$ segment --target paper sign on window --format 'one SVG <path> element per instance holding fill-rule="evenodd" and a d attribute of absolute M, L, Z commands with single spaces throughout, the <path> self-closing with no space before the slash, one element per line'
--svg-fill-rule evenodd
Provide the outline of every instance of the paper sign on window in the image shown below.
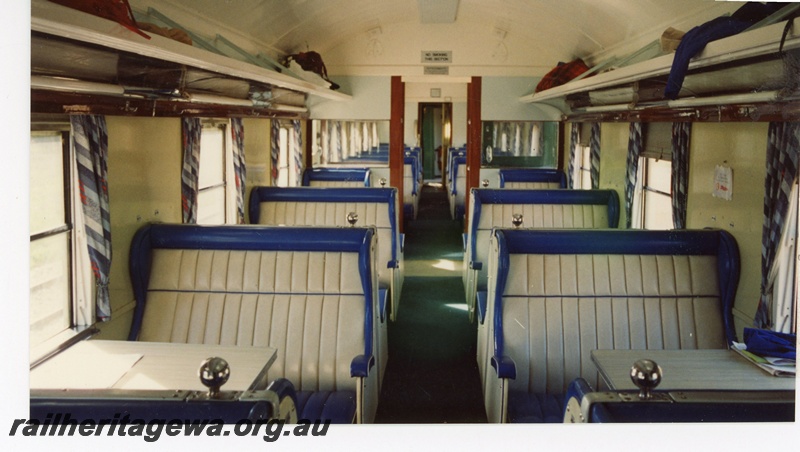
<path fill-rule="evenodd" d="M 715 168 L 714 181 L 714 188 L 712 194 L 715 197 L 724 199 L 730 201 L 732 198 L 732 182 L 733 184 L 732 170 L 730 167 L 717 165 Z"/>

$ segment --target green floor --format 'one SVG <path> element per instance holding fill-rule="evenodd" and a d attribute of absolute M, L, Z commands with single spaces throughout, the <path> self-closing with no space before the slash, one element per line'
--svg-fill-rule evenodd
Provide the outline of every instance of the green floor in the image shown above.
<path fill-rule="evenodd" d="M 475 357 L 476 327 L 468 321 L 461 276 L 462 244 L 462 224 L 450 219 L 446 195 L 444 190 L 426 186 L 423 190 L 417 220 L 408 222 L 405 231 L 405 278 L 397 320 L 389 325 L 389 359 L 375 423 L 485 423 L 486 419 Z"/>

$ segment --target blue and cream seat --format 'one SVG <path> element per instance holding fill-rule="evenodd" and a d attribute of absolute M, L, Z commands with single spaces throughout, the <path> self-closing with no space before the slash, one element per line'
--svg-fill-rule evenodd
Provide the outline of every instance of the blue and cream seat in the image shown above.
<path fill-rule="evenodd" d="M 518 168 L 504 168 L 499 170 L 500 188 L 523 189 L 562 189 L 567 187 L 567 182 L 565 174 L 562 171 L 550 169 Z"/>
<path fill-rule="evenodd" d="M 268 379 L 287 378 L 297 390 L 298 419 L 330 419 L 333 423 L 372 422 L 377 408 L 379 389 L 376 365 L 377 281 L 374 256 L 376 242 L 374 230 L 369 228 L 282 228 L 258 226 L 209 226 L 152 224 L 140 229 L 134 238 L 130 254 L 131 279 L 137 303 L 129 340 L 180 343 L 246 346 L 267 346 L 277 349 L 277 358 L 268 371 Z"/>
<path fill-rule="evenodd" d="M 302 186 L 311 187 L 370 187 L 370 168 L 308 168 L 303 171 Z"/>
<path fill-rule="evenodd" d="M 493 235 L 489 258 L 487 325 L 492 342 L 481 362 L 486 374 L 483 391 L 486 411 L 490 422 L 563 422 L 565 394 L 570 383 L 579 377 L 598 388 L 599 375 L 589 355 L 594 349 L 725 349 L 735 338 L 732 309 L 739 276 L 739 253 L 733 237 L 726 232 L 717 230 L 648 231 L 640 230 L 496 230 Z"/>

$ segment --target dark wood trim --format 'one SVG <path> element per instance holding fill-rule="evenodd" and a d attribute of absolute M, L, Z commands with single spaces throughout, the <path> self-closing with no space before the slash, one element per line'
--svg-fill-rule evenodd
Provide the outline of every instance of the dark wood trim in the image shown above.
<path fill-rule="evenodd" d="M 312 168 L 313 164 L 313 143 L 314 139 L 313 134 L 312 119 L 305 119 L 305 129 L 304 158 L 304 168 Z"/>
<path fill-rule="evenodd" d="M 389 154 L 390 176 L 390 186 L 395 187 L 398 191 L 399 201 L 400 205 L 398 209 L 400 232 L 404 231 L 403 205 L 404 183 L 404 129 L 405 99 L 405 88 L 401 76 L 391 76 L 391 102 L 390 125 L 390 150 Z"/>
<path fill-rule="evenodd" d="M 308 119 L 308 113 L 292 112 L 283 111 L 261 107 L 250 107 L 200 103 L 192 103 L 181 100 L 131 98 L 107 95 L 86 94 L 50 91 L 33 89 L 31 93 L 31 113 L 38 114 L 98 114 L 116 116 L 181 117 L 190 116 L 213 117 L 245 117 L 295 119 Z"/>
<path fill-rule="evenodd" d="M 566 130 L 567 130 L 565 121 L 559 121 L 558 124 L 557 151 L 556 149 L 556 168 L 560 171 L 564 172 L 564 164 L 563 157 L 567 154 L 566 141 Z"/>
<path fill-rule="evenodd" d="M 467 173 L 465 195 L 465 215 L 464 228 L 467 228 L 468 209 L 470 204 L 470 189 L 479 186 L 481 161 L 481 133 L 482 129 L 481 116 L 481 107 L 482 81 L 481 77 L 472 77 L 471 81 L 468 85 L 467 96 Z"/>

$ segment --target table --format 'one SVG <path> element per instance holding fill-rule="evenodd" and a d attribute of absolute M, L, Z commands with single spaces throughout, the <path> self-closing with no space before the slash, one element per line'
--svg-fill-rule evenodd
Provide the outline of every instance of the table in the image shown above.
<path fill-rule="evenodd" d="M 198 370 L 203 360 L 214 356 L 223 358 L 229 363 L 230 375 L 228 382 L 222 387 L 223 391 L 263 390 L 268 386 L 267 371 L 276 358 L 277 351 L 273 348 L 265 347 L 221 346 L 213 345 L 127 341 L 85 340 L 74 345 L 31 370 L 30 375 L 30 387 L 32 391 L 54 389 L 172 390 L 207 391 L 208 389 L 199 381 Z"/>
<path fill-rule="evenodd" d="M 591 352 L 591 358 L 599 370 L 602 380 L 610 390 L 639 390 L 630 379 L 630 370 L 634 362 L 640 359 L 652 359 L 662 368 L 662 380 L 656 390 L 665 391 L 698 390 L 783 391 L 795 391 L 795 378 L 771 376 L 731 350 L 719 349 L 709 350 L 595 350 Z"/>

